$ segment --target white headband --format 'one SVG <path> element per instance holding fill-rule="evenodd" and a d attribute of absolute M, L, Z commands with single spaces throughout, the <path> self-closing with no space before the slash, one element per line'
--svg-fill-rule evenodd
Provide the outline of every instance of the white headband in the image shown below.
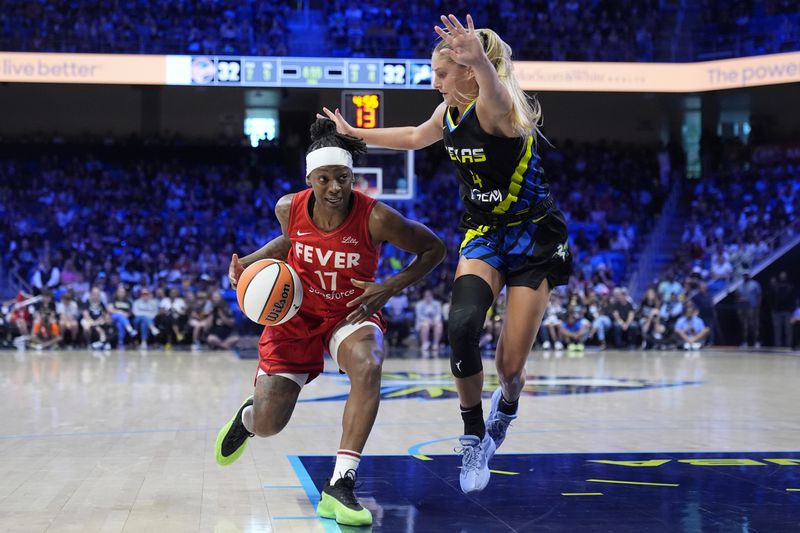
<path fill-rule="evenodd" d="M 353 168 L 353 162 L 351 153 L 344 149 L 337 147 L 325 147 L 314 150 L 306 155 L 306 165 L 307 167 L 306 176 L 310 175 L 312 171 L 320 167 L 327 166 L 345 166 L 351 169 Z"/>

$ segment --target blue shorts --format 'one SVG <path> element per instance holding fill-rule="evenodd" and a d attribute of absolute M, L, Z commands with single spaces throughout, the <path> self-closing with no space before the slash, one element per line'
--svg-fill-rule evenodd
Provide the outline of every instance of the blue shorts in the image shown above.
<path fill-rule="evenodd" d="M 503 275 L 508 286 L 526 286 L 537 290 L 543 280 L 547 278 L 550 288 L 568 283 L 572 268 L 572 255 L 569 249 L 566 223 L 562 214 L 558 209 L 552 208 L 543 218 L 519 222 L 506 226 L 480 226 L 474 229 L 468 229 L 460 246 L 460 255 L 467 258 L 482 260 L 497 270 Z"/>

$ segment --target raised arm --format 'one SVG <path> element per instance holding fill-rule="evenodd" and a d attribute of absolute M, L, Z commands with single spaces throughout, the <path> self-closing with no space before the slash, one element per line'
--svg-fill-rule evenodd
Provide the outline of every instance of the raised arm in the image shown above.
<path fill-rule="evenodd" d="M 275 209 L 276 216 L 281 226 L 282 234 L 272 240 L 258 250 L 240 259 L 237 254 L 233 253 L 229 269 L 229 280 L 231 287 L 236 288 L 239 278 L 246 267 L 255 262 L 262 259 L 276 259 L 286 261 L 291 245 L 288 233 L 288 226 L 291 203 L 293 194 L 289 194 L 282 197 L 277 203 Z"/>
<path fill-rule="evenodd" d="M 327 108 L 323 108 L 324 115 L 317 114 L 318 118 L 329 118 L 337 124 L 337 132 L 362 138 L 368 145 L 401 150 L 417 150 L 428 146 L 442 139 L 442 132 L 444 116 L 446 105 L 442 102 L 434 111 L 430 118 L 418 126 L 366 129 L 353 127 L 343 118 L 338 109 L 333 112 Z"/>
<path fill-rule="evenodd" d="M 466 16 L 467 28 L 465 28 L 453 14 L 448 17 L 442 15 L 441 20 L 444 28 L 436 26 L 435 31 L 449 46 L 437 52 L 471 69 L 479 88 L 479 94 L 475 109 L 482 127 L 489 133 L 513 137 L 516 133 L 509 118 L 513 108 L 513 99 L 507 88 L 501 81 L 497 70 L 485 52 L 481 39 L 475 29 L 471 15 Z M 509 71 L 504 75 L 513 76 L 513 72 Z"/>
<path fill-rule="evenodd" d="M 374 243 L 388 242 L 401 249 L 413 253 L 416 257 L 402 271 L 380 283 L 369 283 L 353 279 L 353 284 L 357 287 L 365 289 L 362 295 L 348 303 L 348 307 L 358 307 L 348 317 L 348 321 L 355 323 L 364 320 L 382 308 L 390 297 L 424 277 L 444 259 L 446 252 L 444 244 L 432 231 L 422 224 L 408 219 L 395 210 L 378 201 L 372 212 L 369 221 L 370 233 Z M 366 309 L 360 306 L 365 303 Z"/>

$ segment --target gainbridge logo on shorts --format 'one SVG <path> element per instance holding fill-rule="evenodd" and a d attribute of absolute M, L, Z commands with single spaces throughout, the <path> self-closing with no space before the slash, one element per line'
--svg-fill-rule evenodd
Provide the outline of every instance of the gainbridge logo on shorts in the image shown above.
<path fill-rule="evenodd" d="M 700 384 L 700 381 L 651 381 L 639 379 L 548 376 L 528 376 L 522 395 L 533 396 L 588 394 L 661 388 L 694 385 Z M 381 388 L 381 398 L 385 400 L 411 399 L 434 400 L 457 398 L 457 393 L 451 373 L 427 374 L 412 372 L 383 373 Z M 329 401 L 344 401 L 348 398 L 349 381 L 338 373 L 326 372 L 317 379 L 330 379 L 341 382 L 344 389 L 342 393 L 302 399 L 301 402 Z M 486 376 L 483 392 L 483 398 L 490 398 L 495 389 L 499 386 L 496 376 Z"/>

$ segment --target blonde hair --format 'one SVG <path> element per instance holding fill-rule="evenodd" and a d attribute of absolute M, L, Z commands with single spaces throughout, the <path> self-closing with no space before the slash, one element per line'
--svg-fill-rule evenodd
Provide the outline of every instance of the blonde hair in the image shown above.
<path fill-rule="evenodd" d="M 501 39 L 497 33 L 487 28 L 475 29 L 475 31 L 483 46 L 485 53 L 497 72 L 500 82 L 504 85 L 512 99 L 511 119 L 513 128 L 520 137 L 525 137 L 530 134 L 536 140 L 540 133 L 539 128 L 542 122 L 542 112 L 540 104 L 536 98 L 528 95 L 522 90 L 514 74 L 511 47 Z M 441 40 L 436 46 L 433 53 L 436 53 L 445 48 L 450 48 L 445 40 Z M 473 99 L 464 95 L 458 94 L 459 99 L 464 99 L 466 104 Z"/>

